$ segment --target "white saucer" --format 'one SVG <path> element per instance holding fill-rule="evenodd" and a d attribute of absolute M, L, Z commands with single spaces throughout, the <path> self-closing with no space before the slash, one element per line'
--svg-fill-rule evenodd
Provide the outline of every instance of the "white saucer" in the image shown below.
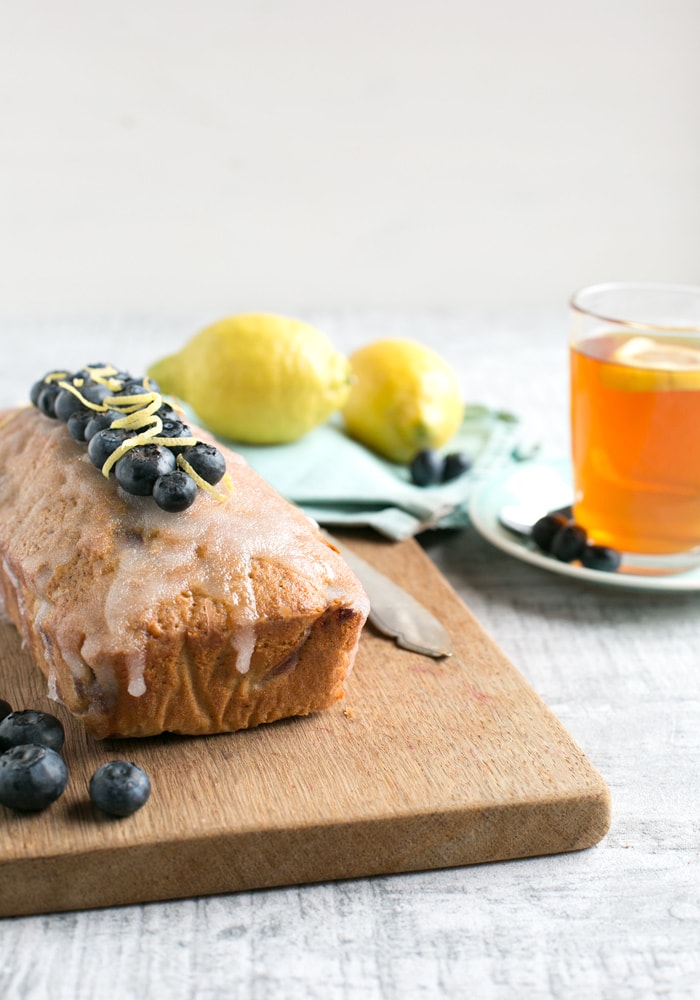
<path fill-rule="evenodd" d="M 486 481 L 472 495 L 469 512 L 472 524 L 481 535 L 498 548 L 519 559 L 555 573 L 588 582 L 614 587 L 655 591 L 700 591 L 700 568 L 660 575 L 643 575 L 625 570 L 624 563 L 617 572 L 605 572 L 559 561 L 541 552 L 528 538 L 518 536 L 501 525 L 498 515 L 506 505 L 521 505 L 531 508 L 535 502 L 543 513 L 569 503 L 572 497 L 571 466 L 568 460 L 522 462 L 513 466 L 494 478 Z M 543 505 L 542 496 L 547 498 Z"/>

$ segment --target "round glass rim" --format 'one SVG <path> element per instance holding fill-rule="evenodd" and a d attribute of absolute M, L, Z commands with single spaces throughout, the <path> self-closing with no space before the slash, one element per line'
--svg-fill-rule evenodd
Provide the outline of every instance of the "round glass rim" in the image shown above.
<path fill-rule="evenodd" d="M 569 303 L 571 309 L 580 314 L 603 322 L 634 329 L 652 331 L 667 331 L 700 335 L 700 325 L 690 324 L 671 325 L 609 315 L 585 306 L 579 300 L 585 295 L 599 295 L 613 292 L 618 293 L 632 292 L 636 293 L 671 294 L 683 294 L 700 299 L 700 286 L 680 284 L 633 282 L 609 282 L 585 286 L 577 290 L 571 297 Z"/>

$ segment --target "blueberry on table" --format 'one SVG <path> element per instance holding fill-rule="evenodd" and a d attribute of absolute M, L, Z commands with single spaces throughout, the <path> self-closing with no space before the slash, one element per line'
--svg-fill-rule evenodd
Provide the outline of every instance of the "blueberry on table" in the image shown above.
<path fill-rule="evenodd" d="M 165 446 L 154 444 L 133 446 L 115 465 L 115 476 L 120 486 L 127 492 L 134 495 L 147 496 L 153 494 L 153 488 L 157 479 L 175 470 L 176 466 L 176 460 L 172 451 Z M 90 444 L 99 438 L 99 434 Z M 108 433 L 104 431 L 100 434 Z"/>
<path fill-rule="evenodd" d="M 583 528 L 573 523 L 568 523 L 559 529 L 552 539 L 549 550 L 552 556 L 563 562 L 571 562 L 581 558 L 587 544 L 587 535 Z"/>
<path fill-rule="evenodd" d="M 129 816 L 142 807 L 149 798 L 151 790 L 150 780 L 145 772 L 133 762 L 115 760 L 102 765 L 93 775 L 89 783 L 89 796 L 92 803 L 102 811 L 110 815 L 121 817 Z"/>
<path fill-rule="evenodd" d="M 63 724 L 54 715 L 30 709 L 11 712 L 0 721 L 0 751 L 4 751 L 12 747 L 25 744 L 34 744 L 41 745 L 56 751 L 60 751 L 63 745 L 65 736 Z"/>
<path fill-rule="evenodd" d="M 471 467 L 472 463 L 469 457 L 463 452 L 454 452 L 446 455 L 441 478 L 442 482 L 452 481 L 467 472 Z"/>
<path fill-rule="evenodd" d="M 547 514 L 535 522 L 531 530 L 531 538 L 543 552 L 550 552 L 552 543 L 555 536 L 559 531 L 569 523 L 568 519 L 562 515 L 554 514 Z"/>
<path fill-rule="evenodd" d="M 115 450 L 129 437 L 133 436 L 131 432 L 121 428 L 107 427 L 94 434 L 89 441 L 88 448 L 88 455 L 93 464 L 100 469 Z"/>
<path fill-rule="evenodd" d="M 201 441 L 196 444 L 184 449 L 181 456 L 203 480 L 211 485 L 216 485 L 223 477 L 226 471 L 226 462 L 222 453 L 214 446 Z"/>
<path fill-rule="evenodd" d="M 47 747 L 34 744 L 26 744 L 13 747 L 0 755 L 0 804 L 21 811 L 37 811 L 45 808 L 61 796 L 66 786 L 68 778 L 68 769 L 62 757 L 54 750 Z"/>
<path fill-rule="evenodd" d="M 9 703 L 3 699 L 0 699 L 0 721 L 2 721 L 5 717 L 11 713 L 12 709 Z"/>
<path fill-rule="evenodd" d="M 182 470 L 176 470 L 158 478 L 154 484 L 152 493 L 155 501 L 159 507 L 168 512 L 180 512 L 190 507 L 196 498 L 198 488 L 196 483 L 192 477 Z"/>
<path fill-rule="evenodd" d="M 607 572 L 613 572 L 617 570 L 621 563 L 621 555 L 619 551 L 606 546 L 596 545 L 591 543 L 585 547 L 580 557 L 581 564 L 587 568 Z"/>
<path fill-rule="evenodd" d="M 423 487 L 433 485 L 441 480 L 444 467 L 444 460 L 436 450 L 427 448 L 418 452 L 411 462 L 409 468 L 411 480 L 415 485 Z"/>

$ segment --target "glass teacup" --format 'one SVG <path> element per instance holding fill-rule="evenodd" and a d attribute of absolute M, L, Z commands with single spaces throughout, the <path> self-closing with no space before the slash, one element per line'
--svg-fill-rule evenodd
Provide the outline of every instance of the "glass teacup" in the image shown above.
<path fill-rule="evenodd" d="M 570 348 L 572 444 L 575 495 L 574 516 L 595 543 L 612 547 L 630 555 L 625 565 L 649 572 L 681 570 L 700 564 L 700 288 L 657 284 L 602 284 L 582 289 L 571 298 L 573 324 Z"/>

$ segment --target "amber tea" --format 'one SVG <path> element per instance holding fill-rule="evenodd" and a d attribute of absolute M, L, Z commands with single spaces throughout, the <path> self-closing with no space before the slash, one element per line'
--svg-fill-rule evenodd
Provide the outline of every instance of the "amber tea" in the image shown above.
<path fill-rule="evenodd" d="M 573 343 L 571 350 L 571 392 L 572 446 L 575 486 L 575 518 L 597 543 L 612 546 L 625 552 L 663 555 L 686 552 L 700 545 L 700 336 L 638 334 L 613 328 Z"/>

